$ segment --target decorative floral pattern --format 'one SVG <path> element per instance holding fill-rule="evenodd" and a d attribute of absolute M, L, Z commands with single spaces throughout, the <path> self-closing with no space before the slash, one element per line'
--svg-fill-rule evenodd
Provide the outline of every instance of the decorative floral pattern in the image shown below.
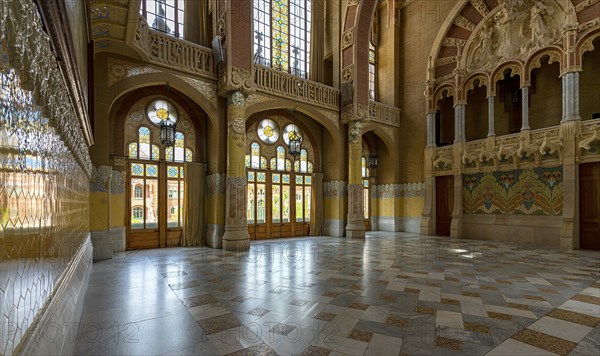
<path fill-rule="evenodd" d="M 468 214 L 505 214 L 528 215 L 543 215 L 558 216 L 562 215 L 563 205 L 563 178 L 562 167 L 554 168 L 541 168 L 488 173 L 482 174 L 464 175 L 463 180 L 463 213 Z"/>

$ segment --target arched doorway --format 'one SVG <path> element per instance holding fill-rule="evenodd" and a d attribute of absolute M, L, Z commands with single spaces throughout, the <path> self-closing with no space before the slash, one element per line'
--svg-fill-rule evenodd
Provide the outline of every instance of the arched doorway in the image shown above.
<path fill-rule="evenodd" d="M 308 236 L 312 205 L 312 174 L 314 167 L 315 153 L 310 138 L 291 120 L 284 116 L 272 115 L 267 118 L 262 119 L 249 126 L 246 133 L 247 151 L 246 157 L 247 177 L 247 211 L 248 231 L 251 239 L 262 239 L 301 236 Z M 296 132 L 302 139 L 302 148 L 299 156 L 294 157 L 289 152 L 288 148 L 290 135 Z"/>
<path fill-rule="evenodd" d="M 164 96 L 153 95 L 142 98 L 132 105 L 124 121 L 123 141 L 126 158 L 126 207 L 127 249 L 133 249 L 178 246 L 182 235 L 184 186 L 184 163 L 197 160 L 196 133 L 188 114 L 180 105 Z M 176 122 L 177 127 L 174 146 L 166 147 L 160 143 L 159 122 L 168 118 Z"/>

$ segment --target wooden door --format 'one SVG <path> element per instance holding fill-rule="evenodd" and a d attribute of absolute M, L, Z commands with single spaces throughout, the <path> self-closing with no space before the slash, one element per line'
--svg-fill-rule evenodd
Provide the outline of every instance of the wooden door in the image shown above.
<path fill-rule="evenodd" d="M 454 176 L 442 176 L 436 178 L 436 234 L 440 236 L 450 236 L 450 232 L 452 219 L 454 190 Z"/>
<path fill-rule="evenodd" d="M 589 249 L 600 250 L 600 162 L 596 163 L 584 164 L 580 166 L 580 247 L 583 249 Z"/>
<path fill-rule="evenodd" d="M 263 171 L 248 170 L 247 203 L 247 216 L 248 232 L 250 236 L 250 239 L 265 239 L 269 237 L 268 220 L 268 216 L 267 212 L 269 204 L 270 195 L 268 190 L 267 181 L 267 173 Z"/>
<path fill-rule="evenodd" d="M 128 209 L 130 217 L 128 227 L 127 249 L 156 248 L 160 246 L 160 242 L 159 238 L 160 234 L 159 195 L 159 166 L 158 162 L 133 161 L 129 163 L 128 183 Z"/>
<path fill-rule="evenodd" d="M 183 202 L 184 187 L 183 176 L 183 164 L 170 162 L 168 163 L 156 161 L 130 160 L 128 175 L 128 198 L 127 206 L 129 218 L 128 224 L 127 249 L 140 249 L 179 246 L 182 234 Z"/>

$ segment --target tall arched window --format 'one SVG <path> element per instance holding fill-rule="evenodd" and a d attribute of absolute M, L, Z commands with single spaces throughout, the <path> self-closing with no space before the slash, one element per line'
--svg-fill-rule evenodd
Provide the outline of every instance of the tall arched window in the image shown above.
<path fill-rule="evenodd" d="M 254 0 L 254 54 L 255 62 L 281 70 L 304 78 L 308 77 L 310 49 L 311 7 L 311 0 Z"/>
<path fill-rule="evenodd" d="M 140 12 L 145 18 L 147 22 L 153 29 L 176 37 L 183 38 L 184 8 L 184 0 L 142 0 L 141 5 Z"/>
<path fill-rule="evenodd" d="M 143 193 L 142 186 L 140 185 L 136 185 L 134 189 L 134 197 L 137 198 L 143 198 Z"/>
<path fill-rule="evenodd" d="M 372 24 L 369 45 L 369 100 L 376 100 L 377 96 L 376 90 L 377 86 L 377 47 L 379 39 L 378 15 L 379 14 L 375 13 Z"/>
<path fill-rule="evenodd" d="M 369 219 L 370 215 L 370 204 L 369 200 L 370 196 L 369 192 L 370 192 L 369 169 L 367 163 L 368 161 L 366 157 L 362 157 L 362 161 L 361 163 L 362 167 L 361 171 L 363 180 L 363 193 L 364 215 L 364 219 Z"/>
<path fill-rule="evenodd" d="M 186 148 L 185 135 L 180 132 L 176 132 L 175 137 L 175 142 L 174 146 L 166 148 L 165 153 L 165 157 L 167 161 L 182 162 L 192 162 L 193 158 L 193 154 L 190 148 Z"/>
<path fill-rule="evenodd" d="M 137 142 L 133 142 L 128 145 L 128 158 L 146 159 L 159 160 L 160 153 L 159 146 L 152 144 L 151 132 L 149 128 L 142 125 L 138 130 L 138 138 Z"/>

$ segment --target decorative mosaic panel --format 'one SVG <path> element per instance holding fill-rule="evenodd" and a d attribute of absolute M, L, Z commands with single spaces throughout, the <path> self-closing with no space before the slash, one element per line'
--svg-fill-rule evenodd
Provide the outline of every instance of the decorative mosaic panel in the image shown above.
<path fill-rule="evenodd" d="M 541 168 L 506 171 L 499 171 L 491 173 L 481 173 L 463 176 L 463 213 L 468 214 L 505 214 L 561 216 L 563 208 L 563 167 Z"/>
<path fill-rule="evenodd" d="M 0 73 L 0 328 L 0 354 L 12 354 L 38 314 L 45 306 L 74 255 L 80 248 L 88 233 L 89 213 L 89 187 L 92 168 L 86 142 L 71 103 L 47 36 L 43 30 L 35 4 L 30 0 L 0 1 L 0 41 L 2 45 Z M 101 177 L 94 182 L 98 189 L 104 189 Z M 20 31 L 9 31 L 9 27 Z"/>

